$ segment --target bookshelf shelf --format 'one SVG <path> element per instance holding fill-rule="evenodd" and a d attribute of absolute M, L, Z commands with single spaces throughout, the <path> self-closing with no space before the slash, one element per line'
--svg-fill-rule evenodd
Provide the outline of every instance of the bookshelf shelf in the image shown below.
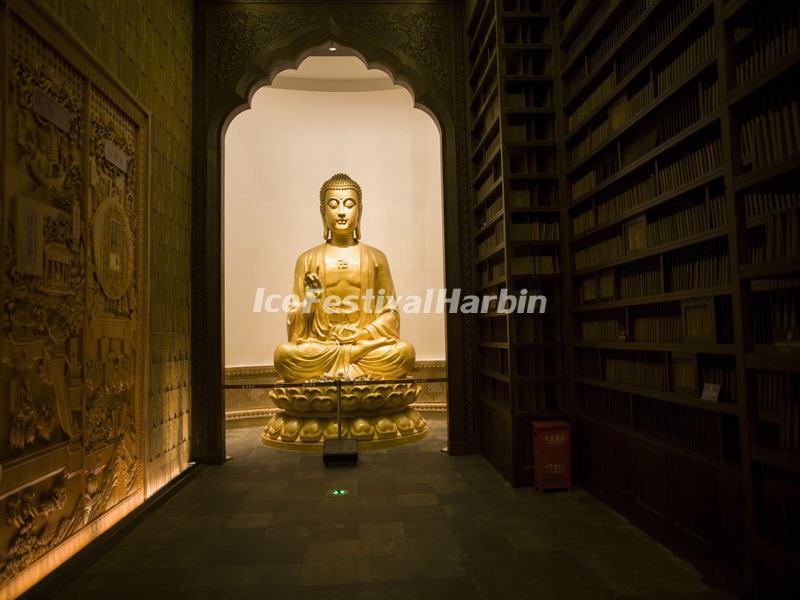
<path fill-rule="evenodd" d="M 704 186 L 722 178 L 724 174 L 723 168 L 720 168 L 710 172 L 701 177 L 696 179 L 685 185 L 677 188 L 666 193 L 658 195 L 648 202 L 643 203 L 630 210 L 619 213 L 617 216 L 605 222 L 580 233 L 572 236 L 569 242 L 575 242 L 594 237 L 612 227 L 620 224 L 634 216 L 638 215 L 680 196 Z"/>
<path fill-rule="evenodd" d="M 676 249 L 691 246 L 702 242 L 719 238 L 727 235 L 727 228 L 719 228 L 696 235 L 684 238 L 671 243 L 665 244 L 644 250 L 633 252 L 627 255 L 614 260 L 604 262 L 600 264 L 585 268 L 572 270 L 572 278 L 583 277 L 588 274 L 608 269 L 608 268 L 631 263 L 650 257 L 665 253 Z"/>
<path fill-rule="evenodd" d="M 554 108 L 515 108 L 505 107 L 504 112 L 508 115 L 554 115 Z"/>
<path fill-rule="evenodd" d="M 653 389 L 597 379 L 583 378 L 576 378 L 576 382 L 580 384 L 647 397 L 704 410 L 732 415 L 738 415 L 739 410 L 736 405 L 717 402 L 706 401 L 696 398 Z"/>
<path fill-rule="evenodd" d="M 503 373 L 487 369 L 479 369 L 478 372 L 481 375 L 507 383 L 511 383 L 511 379 L 510 375 Z"/>
<path fill-rule="evenodd" d="M 563 346 L 563 342 L 555 342 L 533 341 L 515 341 L 514 343 L 515 347 L 524 349 L 529 348 L 559 348 Z"/>
<path fill-rule="evenodd" d="M 740 266 L 739 270 L 741 279 L 755 279 L 773 277 L 777 277 L 800 273 L 800 262 L 796 259 L 788 259 L 778 262 L 771 262 L 762 264 L 748 265 Z"/>
<path fill-rule="evenodd" d="M 711 354 L 735 354 L 735 346 L 732 344 L 727 344 L 663 343 L 611 342 L 575 341 L 574 347 L 616 350 L 627 350 L 657 352 L 677 352 Z"/>
<path fill-rule="evenodd" d="M 504 218 L 504 212 L 500 211 L 490 218 L 483 224 L 479 226 L 474 235 L 475 238 L 480 237 L 484 233 L 495 226 L 498 222 Z"/>
<path fill-rule="evenodd" d="M 688 85 L 714 68 L 716 64 L 716 59 L 711 57 L 679 82 L 662 93 L 649 105 L 635 116 L 628 120 L 620 127 L 614 130 L 610 136 L 604 140 L 586 156 L 582 158 L 567 169 L 567 175 L 572 175 L 587 163 L 599 155 L 614 142 L 618 140 L 625 134 L 641 123 L 645 118 L 654 114 L 656 110 Z M 580 129 L 574 129 L 567 138 L 567 142 L 573 141 L 580 132 Z"/>
<path fill-rule="evenodd" d="M 507 177 L 511 180 L 558 180 L 558 175 L 554 173 L 512 173 Z"/>
<path fill-rule="evenodd" d="M 490 78 L 498 76 L 494 68 L 497 56 L 497 51 L 496 49 L 490 57 L 484 70 L 482 71 L 477 83 L 475 86 L 475 90 L 479 93 L 487 89 L 492 89 L 495 84 L 494 79 Z M 488 84 L 489 88 L 484 87 Z"/>
<path fill-rule="evenodd" d="M 558 240 L 512 240 L 510 244 L 511 247 L 517 249 L 522 249 L 534 247 L 548 248 L 561 246 L 561 242 Z"/>
<path fill-rule="evenodd" d="M 477 199 L 474 206 L 474 210 L 478 210 L 482 208 L 488 200 L 495 198 L 498 192 L 502 190 L 503 182 L 502 175 L 497 180 L 492 183 L 490 187 L 485 190 L 483 198 Z"/>
<path fill-rule="evenodd" d="M 555 140 L 511 140 L 507 142 L 507 147 L 512 148 L 535 148 L 539 147 L 544 148 L 551 148 L 555 146 Z"/>
<path fill-rule="evenodd" d="M 621 82 L 616 85 L 608 100 L 612 100 L 618 93 L 639 76 L 656 61 L 660 59 L 662 54 L 674 47 L 676 41 L 688 31 L 713 5 L 712 0 L 706 0 L 665 39 L 658 47 Z M 572 112 L 585 93 L 591 89 L 597 82 L 598 77 L 616 57 L 618 52 L 628 44 L 632 35 L 651 19 L 658 9 L 665 5 L 658 3 L 653 3 L 651 7 L 640 17 L 639 21 L 608 53 L 604 59 L 571 95 L 564 105 L 566 111 Z M 602 103 L 607 104 L 607 100 Z"/>
<path fill-rule="evenodd" d="M 731 0 L 724 6 L 724 19 L 729 20 L 739 14 L 743 8 L 749 4 L 751 0 Z"/>
<path fill-rule="evenodd" d="M 489 138 L 497 134 L 499 127 L 500 117 L 498 116 L 492 120 L 492 121 L 486 129 L 474 149 L 472 155 L 472 159 L 475 160 L 486 143 Z"/>
<path fill-rule="evenodd" d="M 592 44 L 597 35 L 616 15 L 616 11 L 625 4 L 620 0 L 614 0 L 613 4 L 610 6 L 605 15 L 585 37 L 584 40 L 579 47 L 567 56 L 567 60 L 562 68 L 562 73 L 566 73 L 571 72 L 577 60 L 582 57 L 589 45 Z M 562 38 L 562 46 L 569 41 L 569 38 Z"/>
<path fill-rule="evenodd" d="M 669 48 L 674 38 L 679 36 L 683 31 L 683 27 L 677 30 L 666 40 L 640 65 L 635 69 L 620 82 L 616 84 L 613 90 L 595 108 L 590 111 L 586 118 L 582 119 L 575 127 L 570 129 L 567 133 L 567 139 L 572 138 L 575 131 L 583 128 L 616 101 L 622 92 L 626 90 L 630 85 L 634 81 L 642 75 L 644 71 L 652 67 L 662 52 Z M 696 14 L 689 23 L 683 25 L 687 28 L 692 25 L 700 15 Z M 707 9 L 710 4 L 700 11 Z M 570 106 L 570 111 L 575 108 Z"/>
<path fill-rule="evenodd" d="M 508 342 L 478 342 L 479 347 L 499 349 L 508 349 L 509 347 Z"/>
<path fill-rule="evenodd" d="M 487 47 L 488 42 L 492 39 L 491 30 L 486 36 L 479 48 L 477 54 L 478 59 L 472 68 L 469 77 L 469 81 L 471 82 L 475 80 L 475 76 L 482 67 L 484 70 L 481 76 L 485 75 L 485 70 L 491 67 L 493 62 L 497 56 L 496 52 L 497 52 L 496 48 L 488 55 L 485 61 L 480 58 L 483 54 Z M 494 28 L 494 21 L 491 22 L 490 28 Z"/>
<path fill-rule="evenodd" d="M 759 74 L 755 78 L 730 92 L 728 101 L 731 106 L 736 105 L 748 99 L 761 89 L 789 74 L 800 67 L 800 54 L 788 55 L 785 59 L 779 61 L 763 73 Z"/>
<path fill-rule="evenodd" d="M 749 369 L 769 371 L 780 371 L 792 373 L 800 373 L 800 352 L 796 351 L 775 351 L 771 352 L 756 352 L 745 354 L 745 366 Z"/>
<path fill-rule="evenodd" d="M 555 48 L 553 44 L 545 43 L 501 43 L 500 48 L 504 50 L 532 50 L 551 51 Z"/>
<path fill-rule="evenodd" d="M 734 177 L 734 187 L 735 191 L 740 192 L 760 185 L 789 174 L 800 169 L 800 157 L 791 157 L 789 159 L 769 165 L 761 169 Z"/>
<path fill-rule="evenodd" d="M 472 50 L 480 41 L 482 37 L 481 34 L 482 24 L 486 18 L 494 18 L 489 16 L 493 12 L 489 9 L 490 1 L 482 5 L 480 13 L 476 10 L 472 15 L 467 29 L 472 40 L 470 44 L 469 43 L 470 50 L 467 54 L 472 55 Z"/>
<path fill-rule="evenodd" d="M 490 106 L 497 98 L 498 86 L 499 84 L 495 81 L 492 86 L 488 91 L 483 102 L 480 105 L 476 112 L 471 130 L 473 134 L 475 130 L 483 124 L 483 117 Z M 473 102 L 474 104 L 474 97 Z"/>
<path fill-rule="evenodd" d="M 510 405 L 499 402 L 485 396 L 479 396 L 479 402 L 491 407 L 494 410 L 502 413 L 507 416 L 509 416 L 513 413 Z"/>
<path fill-rule="evenodd" d="M 677 292 L 619 300 L 607 301 L 581 305 L 573 307 L 573 312 L 584 312 L 604 310 L 611 308 L 616 308 L 670 302 L 681 300 L 723 295 L 727 295 L 731 293 L 731 286 L 715 286 L 717 287 L 701 288 L 684 292 Z"/>
<path fill-rule="evenodd" d="M 558 273 L 512 273 L 512 279 L 527 279 L 548 280 L 552 280 L 557 281 L 561 279 L 562 275 Z M 550 312 L 555 312 L 553 311 L 547 311 Z"/>
<path fill-rule="evenodd" d="M 506 283 L 507 279 L 505 276 L 500 276 L 484 284 L 480 284 L 476 289 L 480 292 L 482 292 L 491 288 Z"/>
<path fill-rule="evenodd" d="M 571 203 L 570 208 L 577 206 L 596 196 L 601 192 L 639 170 L 653 160 L 664 154 L 669 150 L 693 137 L 719 121 L 719 113 L 715 112 L 687 128 L 680 133 L 620 170 L 613 175 L 599 183 L 590 191 L 577 198 Z"/>
<path fill-rule="evenodd" d="M 543 206 L 538 207 L 512 207 L 510 210 L 511 214 L 543 214 L 547 213 L 554 214 L 558 214 L 562 211 L 559 207 Z M 547 177 L 549 179 L 551 178 Z"/>
<path fill-rule="evenodd" d="M 591 15 L 592 14 L 593 2 L 590 1 L 586 3 L 578 17 L 570 24 L 568 28 L 563 31 L 561 37 L 561 45 L 563 46 L 570 42 Z M 614 4 L 614 8 L 618 8 L 623 3 L 619 0 L 615 0 Z M 592 39 L 597 32 L 595 29 L 590 36 Z M 579 55 L 585 47 L 577 52 Z"/>
<path fill-rule="evenodd" d="M 629 426 L 624 426 L 612 421 L 593 416 L 584 411 L 580 411 L 580 419 L 584 420 L 624 435 L 634 440 L 647 443 L 685 458 L 708 466 L 730 476 L 738 476 L 741 471 L 739 466 L 731 462 L 723 461 L 669 442 L 665 441 L 658 436 L 639 431 Z"/>
<path fill-rule="evenodd" d="M 501 11 L 501 17 L 505 19 L 534 19 L 551 20 L 553 16 L 552 14 L 538 11 Z"/>
<path fill-rule="evenodd" d="M 492 248 L 484 255 L 479 255 L 476 259 L 476 265 L 479 265 L 485 262 L 489 261 L 505 251 L 506 247 L 506 243 L 501 243 Z"/>
<path fill-rule="evenodd" d="M 754 444 L 751 444 L 752 459 L 757 462 L 762 464 L 796 473 L 800 473 L 800 454 L 794 452 L 766 447 Z"/>
<path fill-rule="evenodd" d="M 522 375 L 518 374 L 514 376 L 517 383 L 550 383 L 561 382 L 565 379 L 560 375 Z"/>
<path fill-rule="evenodd" d="M 552 75 L 505 75 L 503 78 L 505 82 L 552 82 L 553 80 Z"/>
<path fill-rule="evenodd" d="M 500 155 L 502 148 L 498 147 L 486 158 L 483 165 L 481 166 L 473 180 L 473 186 L 475 186 L 489 175 L 494 162 Z"/>

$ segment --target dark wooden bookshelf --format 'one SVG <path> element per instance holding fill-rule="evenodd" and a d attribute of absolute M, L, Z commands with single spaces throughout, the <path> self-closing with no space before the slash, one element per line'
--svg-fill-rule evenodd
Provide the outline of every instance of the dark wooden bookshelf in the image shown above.
<path fill-rule="evenodd" d="M 788 0 L 490 0 L 478 3 L 467 24 L 468 92 L 473 168 L 477 293 L 526 288 L 548 296 L 548 314 L 520 317 L 501 314 L 478 315 L 476 396 L 480 399 L 482 451 L 515 486 L 529 483 L 532 467 L 522 455 L 530 419 L 560 416 L 574 423 L 576 472 L 580 484 L 668 543 L 716 583 L 746 596 L 786 589 L 800 574 L 800 530 L 782 531 L 775 515 L 800 523 L 800 111 L 800 5 Z M 557 227 L 558 235 L 542 237 L 533 222 Z M 678 516 L 703 512 L 708 519 L 682 519 Z"/>
<path fill-rule="evenodd" d="M 584 485 L 629 515 L 640 515 L 642 502 L 636 495 L 656 478 L 664 485 L 679 487 L 668 470 L 654 473 L 636 466 L 637 459 L 618 455 L 627 475 L 626 494 L 612 493 L 605 480 L 620 482 L 620 468 L 611 460 L 596 460 L 584 451 L 599 439 L 618 440 L 622 447 L 650 448 L 652 453 L 685 457 L 699 468 L 728 478 L 724 487 L 716 477 L 704 478 L 701 493 L 720 500 L 723 489 L 738 491 L 725 510 L 737 527 L 716 539 L 699 530 L 676 529 L 665 511 L 651 511 L 647 520 L 653 531 L 671 529 L 682 544 L 721 557 L 708 572 L 729 588 L 745 593 L 781 589 L 792 575 L 785 565 L 790 552 L 786 541 L 770 539 L 768 547 L 755 543 L 771 502 L 800 515 L 800 409 L 797 405 L 800 377 L 799 329 L 800 283 L 798 212 L 800 208 L 800 122 L 795 131 L 790 117 L 800 97 L 796 84 L 800 55 L 797 45 L 800 6 L 792 2 L 712 1 L 676 2 L 607 2 L 587 3 L 566 37 L 561 38 L 564 123 L 564 149 L 570 158 L 565 170 L 565 188 L 577 182 L 580 194 L 563 193 L 569 225 L 566 237 L 573 287 L 571 342 L 568 349 L 571 412 L 578 425 L 579 473 Z M 693 323 L 676 306 L 704 307 L 725 307 L 725 341 L 718 330 L 702 342 L 676 338 L 664 343 L 632 340 L 631 315 L 667 315 L 680 338 Z M 666 418 L 677 405 L 694 412 L 678 413 L 686 428 L 698 427 L 719 444 L 720 460 L 700 459 L 679 441 L 658 436 L 659 422 L 633 414 L 632 398 L 652 398 Z M 724 365 L 732 396 L 727 403 L 702 401 L 697 384 L 692 393 L 672 389 L 674 368 L 697 378 L 701 362 Z M 719 285 L 671 290 L 671 279 L 686 268 L 695 279 L 703 268 L 684 265 L 696 247 L 699 261 L 717 241 L 726 259 L 717 265 L 730 271 Z M 622 160 L 629 139 L 652 134 L 663 114 L 682 102 L 699 108 L 675 132 Z M 693 165 L 692 161 L 675 162 L 682 152 L 717 139 L 722 161 L 696 159 L 691 177 L 679 176 L 677 186 L 659 187 L 661 167 Z M 609 381 L 593 362 L 624 355 L 632 377 L 650 369 L 666 377 L 653 389 L 629 382 Z M 649 36 L 654 22 L 673 10 L 682 17 L 638 62 L 625 56 Z M 620 298 L 620 277 L 641 263 L 652 292 L 631 298 Z M 627 11 L 637 15 L 622 38 L 615 40 L 604 56 L 591 56 Z M 715 212 L 702 220 L 689 221 L 689 206 L 701 211 L 704 196 Z M 661 224 L 668 234 L 657 243 L 638 237 Z M 596 27 L 577 44 L 569 37 L 594 18 Z M 713 37 L 713 52 L 694 43 L 706 30 Z M 607 338 L 581 340 L 582 329 Z M 599 298 L 601 276 L 611 297 Z M 615 324 L 620 325 L 622 340 L 611 340 Z M 780 569 L 768 566 L 768 557 L 779 559 Z M 761 213 L 748 216 L 751 206 L 761 206 Z M 590 98 L 604 84 L 606 92 Z M 576 268 L 576 252 L 584 266 Z M 626 59 L 627 71 L 618 68 Z"/>
<path fill-rule="evenodd" d="M 558 139 L 555 124 L 558 115 L 554 96 L 557 85 L 557 2 L 550 0 L 489 0 L 476 3 L 474 12 L 467 20 L 468 97 L 470 106 L 475 227 L 477 285 L 475 294 L 493 293 L 506 286 L 511 294 L 521 287 L 545 294 L 555 307 L 560 304 L 562 280 L 561 270 L 563 245 L 562 216 L 556 158 Z M 494 313 L 476 315 L 479 325 L 476 346 L 479 367 L 476 386 L 483 421 L 495 424 L 481 436 L 482 451 L 516 486 L 532 483 L 532 464 L 517 449 L 531 443 L 529 421 L 535 416 L 563 416 L 564 383 L 562 314 L 506 314 Z M 551 325 L 549 319 L 557 320 L 555 336 L 550 336 Z"/>

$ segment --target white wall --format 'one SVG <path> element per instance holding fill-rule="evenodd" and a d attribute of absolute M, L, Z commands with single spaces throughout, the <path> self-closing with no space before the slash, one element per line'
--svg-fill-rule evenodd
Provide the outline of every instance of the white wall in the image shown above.
<path fill-rule="evenodd" d="M 275 347 L 286 339 L 285 314 L 251 312 L 256 288 L 261 287 L 268 293 L 290 294 L 295 260 L 301 252 L 322 242 L 322 226 L 319 214 L 319 190 L 322 182 L 336 172 L 343 171 L 360 183 L 363 192 L 362 241 L 384 251 L 389 261 L 398 295 L 424 294 L 426 289 L 444 287 L 443 262 L 441 143 L 438 127 L 428 115 L 413 108 L 411 95 L 401 87 L 383 91 L 340 92 L 304 91 L 264 87 L 254 95 L 252 109 L 238 115 L 230 125 L 225 140 L 224 172 L 225 266 L 225 366 L 271 364 Z M 415 345 L 418 360 L 444 360 L 444 315 L 401 315 L 401 336 Z"/>

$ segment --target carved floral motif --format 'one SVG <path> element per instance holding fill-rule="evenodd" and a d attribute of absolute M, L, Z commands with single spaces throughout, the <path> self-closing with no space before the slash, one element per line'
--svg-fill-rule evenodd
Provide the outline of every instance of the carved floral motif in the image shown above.
<path fill-rule="evenodd" d="M 441 7 L 427 7 L 423 9 L 405 12 L 371 11 L 362 10 L 354 11 L 346 11 L 336 16 L 336 20 L 355 26 L 364 31 L 379 35 L 381 46 L 406 54 L 419 68 L 419 72 L 430 78 L 439 90 L 449 89 L 449 82 L 446 65 L 448 61 L 447 48 L 449 33 L 445 26 L 448 21 L 446 13 Z"/>
<path fill-rule="evenodd" d="M 236 11 L 229 11 L 221 15 L 215 29 L 216 48 L 215 53 L 217 60 L 213 73 L 218 87 L 234 76 L 239 74 L 243 66 L 250 61 L 261 51 L 268 48 L 281 39 L 289 35 L 295 30 L 309 25 L 320 17 L 302 12 L 255 13 Z"/>

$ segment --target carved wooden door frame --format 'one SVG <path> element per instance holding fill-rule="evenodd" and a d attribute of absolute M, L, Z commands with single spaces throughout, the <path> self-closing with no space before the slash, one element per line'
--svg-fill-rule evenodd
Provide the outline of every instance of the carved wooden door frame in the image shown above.
<path fill-rule="evenodd" d="M 227 127 L 236 115 L 249 108 L 254 93 L 283 70 L 296 68 L 312 49 L 333 40 L 357 53 L 369 68 L 379 68 L 411 92 L 416 107 L 433 117 L 441 133 L 446 288 L 471 289 L 471 210 L 469 205 L 463 60 L 463 18 L 461 2 L 423 2 L 372 6 L 372 11 L 355 10 L 342 3 L 292 5 L 270 2 L 245 7 L 235 3 L 221 3 L 204 10 L 198 7 L 195 19 L 195 58 L 192 267 L 192 458 L 196 461 L 219 465 L 225 460 L 224 403 L 223 208 L 224 137 Z M 446 314 L 446 337 L 448 380 L 448 444 L 451 455 L 478 452 L 473 383 L 473 319 L 468 315 Z"/>

